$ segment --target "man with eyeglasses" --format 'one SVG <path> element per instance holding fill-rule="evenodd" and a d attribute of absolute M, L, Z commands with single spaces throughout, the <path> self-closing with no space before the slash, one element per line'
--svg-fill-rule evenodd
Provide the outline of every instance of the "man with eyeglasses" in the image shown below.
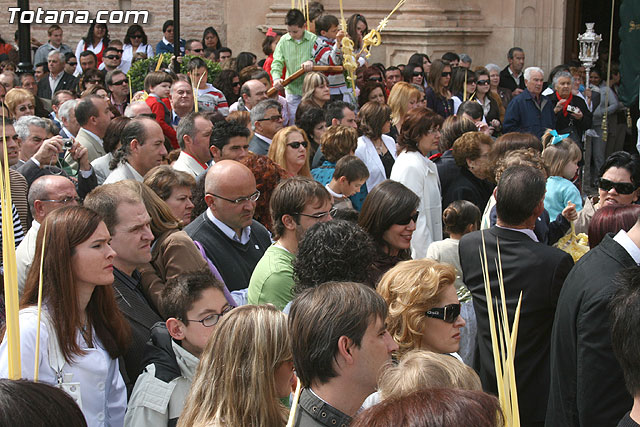
<path fill-rule="evenodd" d="M 121 70 L 122 60 L 122 50 L 117 48 L 118 47 L 110 46 L 104 50 L 103 56 L 103 60 L 98 69 L 102 70 L 106 73 L 116 70 Z"/>
<path fill-rule="evenodd" d="M 129 102 L 129 92 L 128 79 L 126 74 L 120 70 L 116 69 L 107 73 L 105 79 L 106 85 L 110 95 L 111 104 L 122 114 L 123 114 Z M 103 65 L 107 62 L 106 56 L 103 56 Z"/>
<path fill-rule="evenodd" d="M 459 242 L 459 253 L 464 281 L 472 295 L 478 328 L 476 362 L 474 367 L 479 374 L 484 391 L 496 393 L 497 387 L 484 281 L 479 248 L 486 248 L 487 266 L 491 281 L 491 295 L 500 299 L 496 262 L 500 256 L 504 287 L 504 292 L 510 327 L 513 321 L 519 297 L 522 293 L 522 309 L 519 320 L 518 339 L 515 355 L 515 376 L 517 380 L 520 414 L 523 426 L 544 426 L 550 380 L 550 370 L 549 359 L 553 319 L 562 285 L 573 265 L 572 257 L 567 253 L 538 241 L 533 229 L 539 216 L 543 213 L 546 187 L 546 176 L 539 170 L 531 166 L 519 165 L 507 168 L 501 177 L 496 190 L 497 224 L 487 230 L 473 232 L 464 236 Z M 553 426 L 567 425 L 553 422 Z"/>
<path fill-rule="evenodd" d="M 191 39 L 186 42 L 185 49 L 185 55 L 188 55 L 204 57 L 204 49 L 201 41 L 195 39 Z"/>
<path fill-rule="evenodd" d="M 64 56 L 59 51 L 53 50 L 49 53 L 47 61 L 49 72 L 48 78 L 41 78 L 38 83 L 38 89 L 37 94 L 40 98 L 47 99 L 51 99 L 53 94 L 59 90 L 73 90 L 76 81 L 75 77 L 64 70 L 65 69 Z"/>
<path fill-rule="evenodd" d="M 270 201 L 270 206 L 274 221 L 273 236 L 275 243 L 268 248 L 263 257 L 258 263 L 252 275 L 248 290 L 248 304 L 257 304 L 272 303 L 281 310 L 293 299 L 293 264 L 298 249 L 298 245 L 307 229 L 319 222 L 329 221 L 335 213 L 332 209 L 332 198 L 326 189 L 317 181 L 304 177 L 295 177 L 280 182 L 272 194 Z"/>
<path fill-rule="evenodd" d="M 282 105 L 276 100 L 266 99 L 257 104 L 251 111 L 251 121 L 254 135 L 249 144 L 249 151 L 258 155 L 267 155 L 273 138 L 278 131 L 283 128 Z"/>
<path fill-rule="evenodd" d="M 229 107 L 229 112 L 238 111 L 246 111 L 250 112 L 252 108 L 256 106 L 258 103 L 267 98 L 266 93 L 267 88 L 265 86 L 261 81 L 253 79 L 243 83 L 240 92 L 240 99 Z"/>
<path fill-rule="evenodd" d="M 39 228 L 48 214 L 54 210 L 61 207 L 78 205 L 80 201 L 74 184 L 68 177 L 55 175 L 46 175 L 35 180 L 29 189 L 28 199 L 29 207 L 33 219 L 31 226 L 24 239 L 16 249 L 16 256 L 18 279 L 18 285 L 20 293 L 23 292 L 27 274 L 31 266 L 35 254 L 36 246 L 36 240 Z"/>
<path fill-rule="evenodd" d="M 209 260 L 216 266 L 229 290 L 233 291 L 247 288 L 252 274 L 256 265 L 271 244 L 270 234 L 265 227 L 252 218 L 260 193 L 256 188 L 256 180 L 250 169 L 238 162 L 230 160 L 222 160 L 209 168 L 205 180 L 205 199 L 208 209 L 193 221 L 184 229 L 191 238 L 202 245 Z"/>

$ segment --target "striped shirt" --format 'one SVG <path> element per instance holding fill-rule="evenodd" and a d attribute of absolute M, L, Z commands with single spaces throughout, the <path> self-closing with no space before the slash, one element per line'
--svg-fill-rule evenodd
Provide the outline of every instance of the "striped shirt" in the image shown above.
<path fill-rule="evenodd" d="M 14 232 L 14 237 L 15 249 L 24 238 L 24 233 L 21 225 L 20 220 L 18 213 L 14 204 L 12 204 L 12 212 Z M 2 225 L 0 221 L 0 248 L 2 244 Z M 0 252 L 0 264 L 2 264 L 2 255 Z M 0 268 L 3 270 L 3 264 Z M 1 207 L 0 209 L 0 215 L 1 213 Z"/>
<path fill-rule="evenodd" d="M 282 36 L 275 49 L 273 56 L 273 62 L 271 66 L 271 75 L 274 82 L 277 79 L 281 78 L 283 67 L 286 66 L 286 75 L 287 77 L 299 70 L 305 61 L 313 60 L 313 47 L 316 40 L 317 36 L 306 30 L 303 37 L 300 41 L 293 40 L 288 33 Z M 303 78 L 301 77 L 292 82 L 286 86 L 286 90 L 287 94 L 298 95 L 302 95 Z"/>
<path fill-rule="evenodd" d="M 229 113 L 229 106 L 224 94 L 208 82 L 205 89 L 198 89 L 198 101 L 199 111 L 203 112 L 206 111 L 217 111 L 226 117 Z"/>

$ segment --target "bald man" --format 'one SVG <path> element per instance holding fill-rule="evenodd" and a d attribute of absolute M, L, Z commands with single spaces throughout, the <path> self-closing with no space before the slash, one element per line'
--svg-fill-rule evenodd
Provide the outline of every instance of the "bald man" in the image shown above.
<path fill-rule="evenodd" d="M 254 268 L 271 243 L 269 234 L 265 227 L 253 219 L 257 199 L 260 195 L 256 188 L 256 181 L 251 171 L 241 163 L 231 160 L 222 160 L 210 167 L 205 178 L 205 199 L 208 209 L 184 229 L 189 236 L 203 245 L 207 256 L 217 268 L 229 290 L 239 290 L 247 288 Z"/>
<path fill-rule="evenodd" d="M 66 206 L 73 206 L 77 205 L 79 200 L 74 183 L 67 177 L 60 175 L 45 175 L 36 179 L 29 188 L 28 199 L 29 206 L 33 219 L 31 227 L 22 241 L 16 250 L 16 257 L 18 273 L 18 279 L 19 289 L 21 293 L 24 289 L 27 274 L 31 266 L 34 256 L 36 248 L 36 239 L 40 226 L 48 214 L 54 210 Z"/>

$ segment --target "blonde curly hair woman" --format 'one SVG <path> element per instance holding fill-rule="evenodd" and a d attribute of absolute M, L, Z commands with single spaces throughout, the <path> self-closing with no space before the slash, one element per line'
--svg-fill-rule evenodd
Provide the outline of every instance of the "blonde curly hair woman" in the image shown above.
<path fill-rule="evenodd" d="M 290 339 L 286 316 L 272 305 L 253 306 L 249 305 L 234 309 L 220 320 L 203 353 L 181 416 L 177 427 L 230 426 L 281 426 L 286 425 L 288 410 L 278 399 L 290 396 L 293 377 L 293 365 Z"/>
<path fill-rule="evenodd" d="M 409 351 L 415 349 L 428 350 L 437 353 L 456 353 L 460 346 L 460 329 L 466 325 L 465 321 L 460 315 L 460 305 L 454 285 L 456 274 L 453 266 L 428 259 L 402 261 L 384 274 L 376 289 L 389 306 L 387 321 L 388 330 L 399 346 L 398 355 L 400 357 Z"/>

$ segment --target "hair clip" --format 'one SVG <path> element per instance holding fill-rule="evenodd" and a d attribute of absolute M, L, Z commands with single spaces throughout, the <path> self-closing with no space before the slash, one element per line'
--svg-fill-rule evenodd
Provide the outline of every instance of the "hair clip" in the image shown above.
<path fill-rule="evenodd" d="M 269 37 L 276 37 L 277 35 L 273 30 L 272 28 L 268 28 L 267 33 L 266 31 L 266 36 Z"/>
<path fill-rule="evenodd" d="M 552 145 L 556 145 L 560 143 L 563 140 L 567 138 L 570 134 L 568 133 L 559 135 L 557 131 L 555 130 L 551 130 L 549 134 L 553 136 L 553 140 L 551 142 Z"/>

